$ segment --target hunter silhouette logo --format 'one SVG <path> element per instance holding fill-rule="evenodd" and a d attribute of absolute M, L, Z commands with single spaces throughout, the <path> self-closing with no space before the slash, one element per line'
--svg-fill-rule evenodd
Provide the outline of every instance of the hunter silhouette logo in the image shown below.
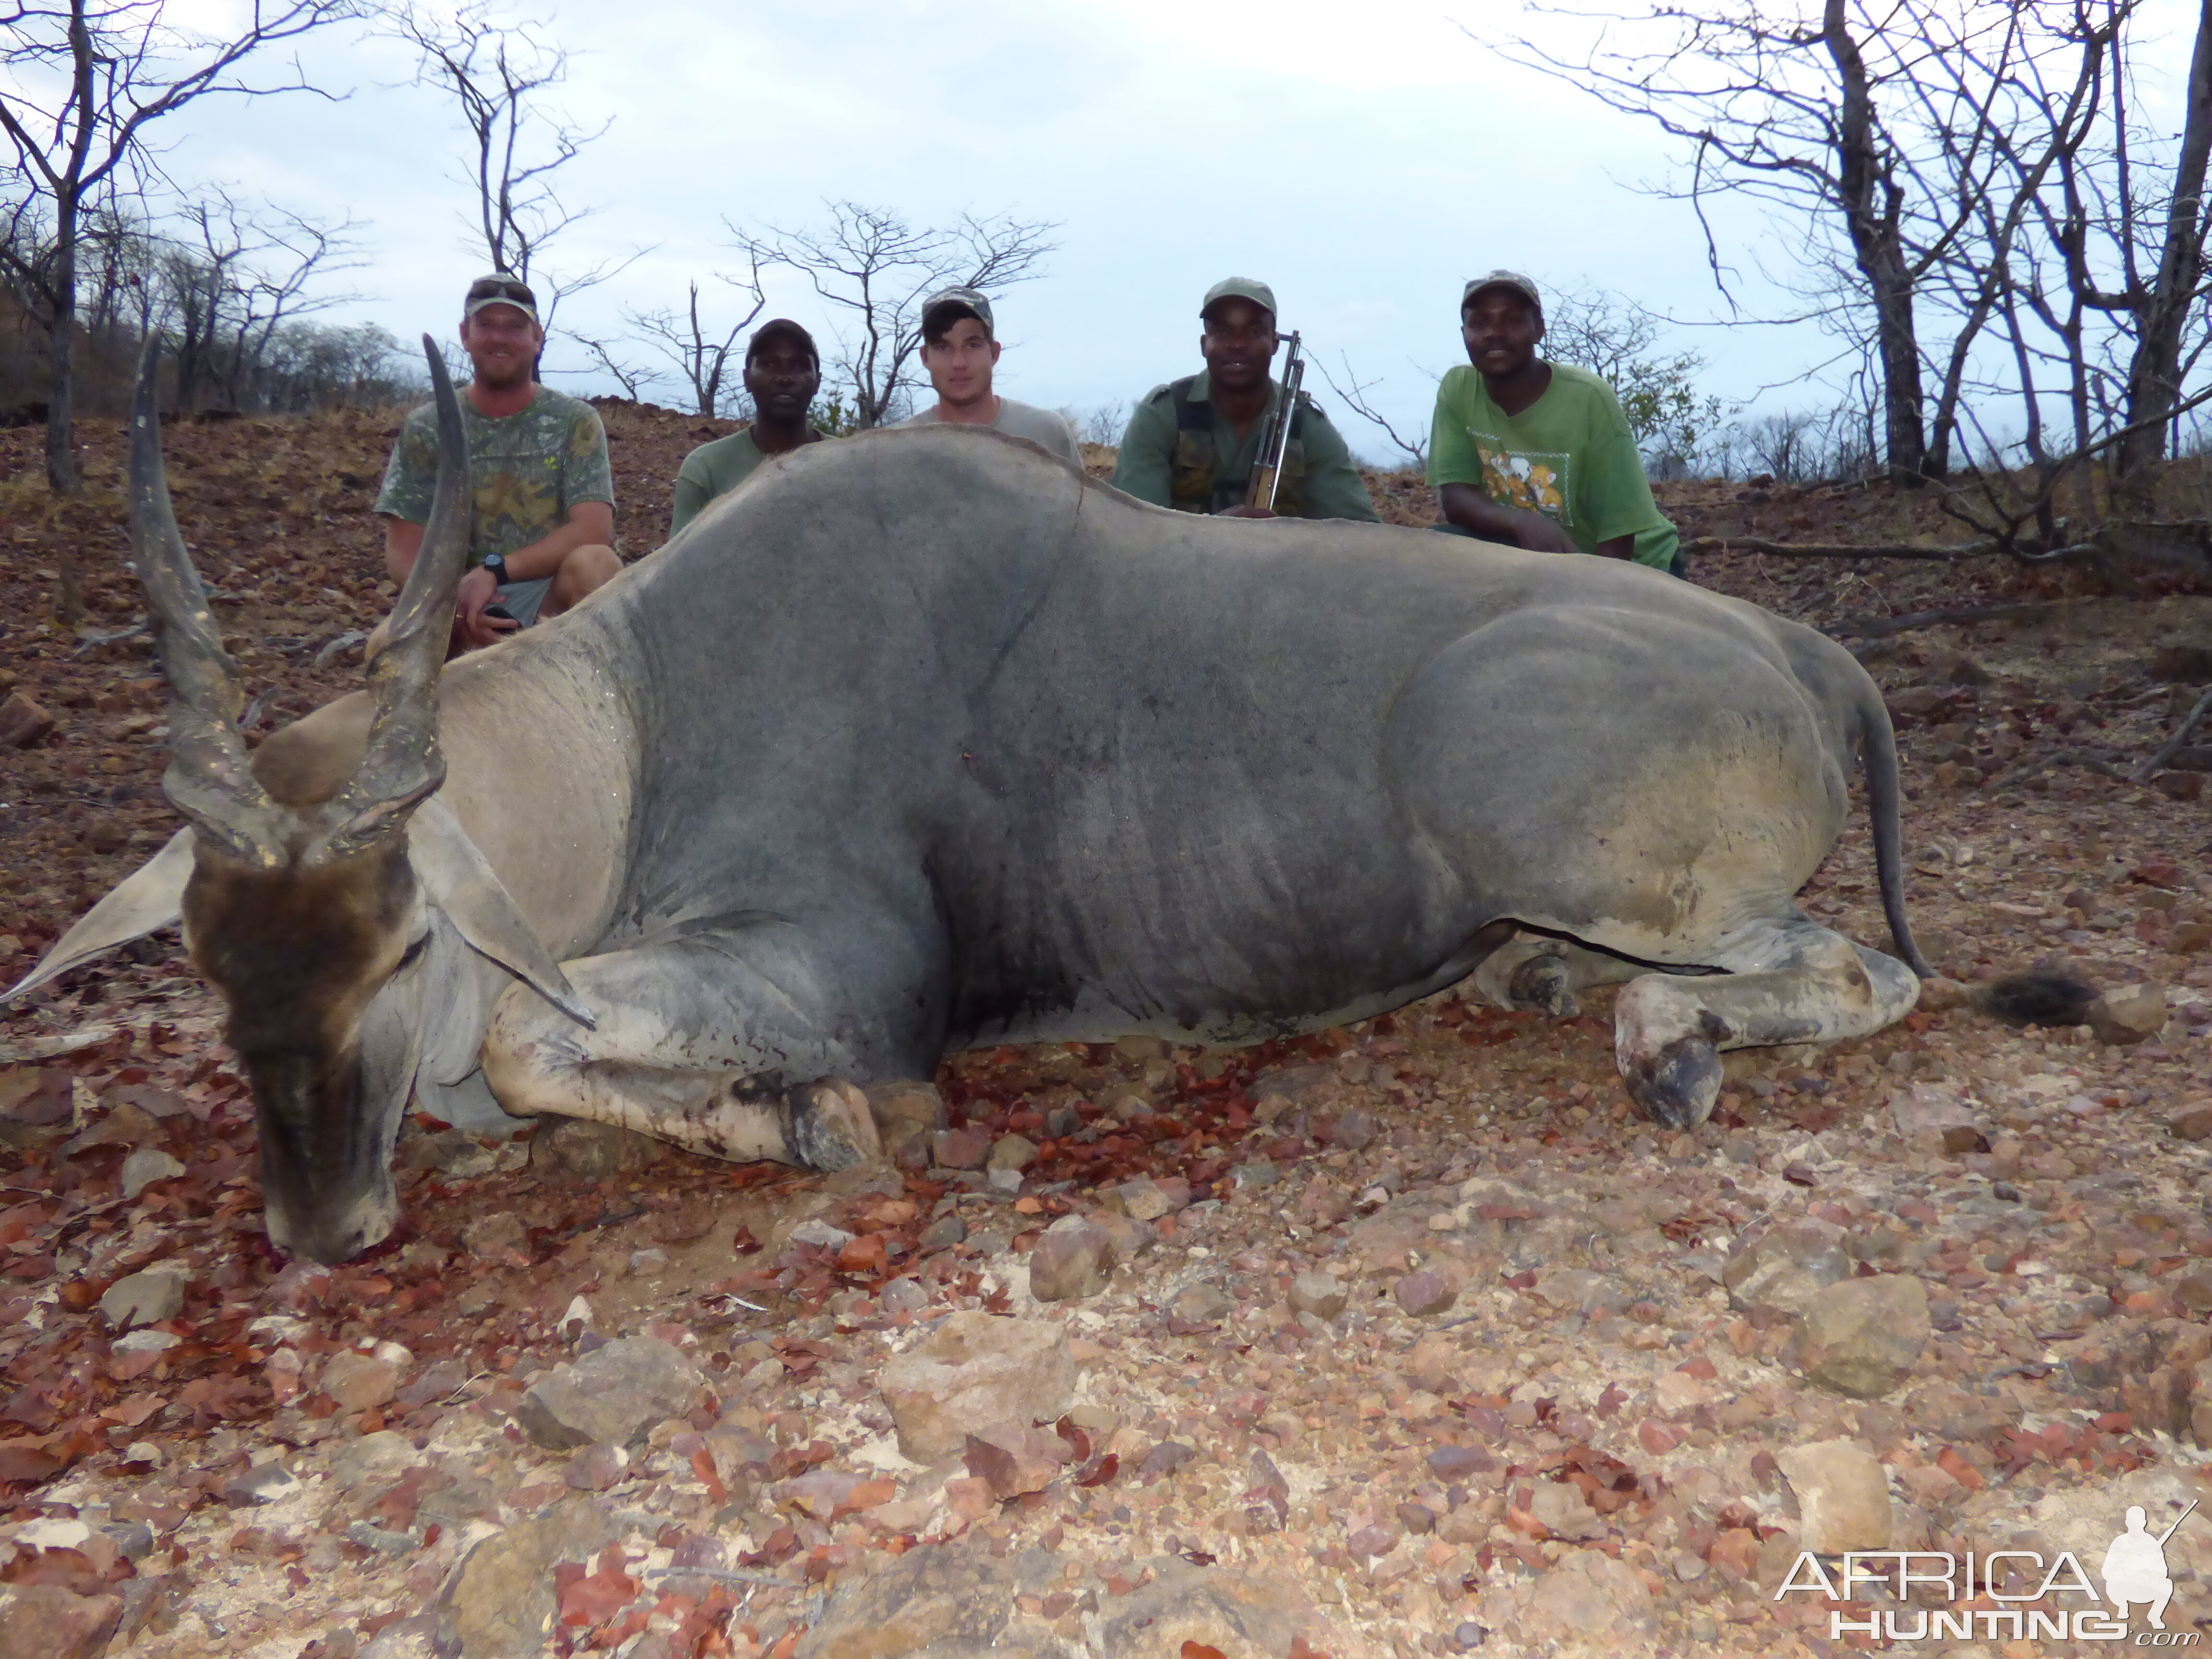
<path fill-rule="evenodd" d="M 1817 1594 L 1832 1602 L 1828 1634 L 1832 1641 L 1854 1633 L 1905 1645 L 1927 1641 L 2111 1641 L 2146 1647 L 2196 1646 L 2203 1639 L 2197 1631 L 2167 1632 L 2164 1616 L 2175 1590 L 2165 1559 L 2165 1546 L 2198 1505 L 2193 1499 L 2162 1533 L 2152 1534 L 2142 1505 L 2127 1508 L 2124 1529 L 2106 1548 L 2100 1565 L 2101 1596 L 2081 1559 L 2069 1550 L 2049 1558 L 2033 1550 L 2002 1549 L 1960 1554 L 1927 1551 L 1850 1552 L 1826 1561 L 1811 1552 L 1801 1552 L 1772 1599 L 1796 1594 Z M 1875 1600 L 1902 1605 L 1864 1607 L 1856 1593 L 1869 1585 L 1881 1587 Z M 2130 1634 L 2130 1613 L 2142 1607 L 2148 1628 Z"/>
<path fill-rule="evenodd" d="M 2130 1506 L 2124 1514 L 2126 1530 L 2115 1539 L 2106 1551 L 2100 1570 L 2107 1599 L 2114 1605 L 2116 1618 L 2125 1622 L 2134 1602 L 2147 1606 L 2148 1621 L 2154 1631 L 2165 1631 L 2163 1614 L 2173 1594 L 2173 1584 L 2166 1571 L 2163 1547 L 2197 1504 L 2193 1501 L 2163 1534 L 2154 1536 L 2148 1532 L 2146 1510 L 2141 1506 Z"/>

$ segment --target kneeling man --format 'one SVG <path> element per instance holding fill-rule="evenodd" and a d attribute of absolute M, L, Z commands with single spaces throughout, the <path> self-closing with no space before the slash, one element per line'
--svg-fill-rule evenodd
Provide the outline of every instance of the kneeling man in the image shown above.
<path fill-rule="evenodd" d="M 749 343 L 743 370 L 743 383 L 755 409 L 748 428 L 694 448 L 681 464 L 676 482 L 669 535 L 672 540 L 712 501 L 734 489 L 768 459 L 823 440 L 824 434 L 809 425 L 806 417 L 821 384 L 818 352 L 809 331 L 793 320 L 775 318 L 756 331 Z"/>
<path fill-rule="evenodd" d="M 1141 501 L 1181 511 L 1221 515 L 1373 520 L 1378 514 L 1344 441 L 1316 404 L 1301 391 L 1294 408 L 1273 510 L 1245 506 L 1248 486 L 1261 442 L 1285 392 L 1269 372 L 1279 343 L 1273 288 L 1250 278 L 1231 277 L 1215 284 L 1200 302 L 1202 372 L 1157 386 L 1136 406 L 1121 440 L 1112 483 Z"/>
<path fill-rule="evenodd" d="M 1546 328 L 1535 284 L 1519 274 L 1500 270 L 1468 283 L 1462 299 L 1462 334 L 1470 364 L 1447 371 L 1437 392 L 1426 479 L 1437 491 L 1447 529 L 1530 550 L 1589 553 L 1629 560 L 1677 574 L 1678 532 L 1656 507 L 1635 442 L 1614 392 L 1600 377 L 1584 369 L 1547 362 L 1536 355 Z"/>
<path fill-rule="evenodd" d="M 472 650 L 573 607 L 620 571 L 613 545 L 613 493 L 605 428 L 592 406 L 536 383 L 534 372 L 544 340 L 530 287 L 502 273 L 479 278 L 468 290 L 459 337 L 474 369 L 459 399 L 469 448 L 472 490 L 470 565 L 458 588 L 452 650 Z M 386 567 L 393 582 L 403 584 L 419 552 L 435 485 L 437 428 L 434 404 L 410 411 L 396 441 L 374 509 L 385 520 Z M 380 651 L 387 625 L 380 623 L 366 650 L 372 658 Z"/>
<path fill-rule="evenodd" d="M 990 300 L 976 289 L 962 287 L 945 289 L 931 296 L 923 305 L 921 358 L 938 395 L 937 404 L 896 424 L 906 427 L 937 423 L 987 426 L 1035 442 L 1079 467 L 1082 463 L 1073 432 L 1066 420 L 1056 412 L 996 395 L 992 386 L 1000 353 Z"/>

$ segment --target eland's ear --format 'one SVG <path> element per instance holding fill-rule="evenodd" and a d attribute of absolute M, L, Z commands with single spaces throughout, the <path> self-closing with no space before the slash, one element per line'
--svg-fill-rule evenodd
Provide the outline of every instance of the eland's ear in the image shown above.
<path fill-rule="evenodd" d="M 179 920 L 184 890 L 194 866 L 194 830 L 189 827 L 178 831 L 158 854 L 130 876 L 72 927 L 32 973 L 0 996 L 2 1003 L 36 988 L 93 957 Z"/>
<path fill-rule="evenodd" d="M 407 825 L 411 864 L 426 892 L 472 948 L 507 969 L 564 1013 L 589 1028 L 596 1024 L 461 823 L 442 799 L 432 797 L 416 811 Z"/>

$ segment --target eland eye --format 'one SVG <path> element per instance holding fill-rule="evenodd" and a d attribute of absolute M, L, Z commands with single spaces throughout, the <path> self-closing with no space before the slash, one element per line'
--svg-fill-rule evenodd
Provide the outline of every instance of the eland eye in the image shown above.
<path fill-rule="evenodd" d="M 409 945 L 393 970 L 395 974 L 410 967 L 420 957 L 427 945 L 428 936 L 427 931 Z"/>

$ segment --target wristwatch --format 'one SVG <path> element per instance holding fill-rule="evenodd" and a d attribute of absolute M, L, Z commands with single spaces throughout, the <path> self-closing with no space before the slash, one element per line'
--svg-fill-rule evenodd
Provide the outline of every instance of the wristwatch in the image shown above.
<path fill-rule="evenodd" d="M 496 586 L 503 586 L 508 584 L 509 579 L 504 555 L 495 553 L 487 556 L 480 561 L 480 566 L 493 574 Z"/>

